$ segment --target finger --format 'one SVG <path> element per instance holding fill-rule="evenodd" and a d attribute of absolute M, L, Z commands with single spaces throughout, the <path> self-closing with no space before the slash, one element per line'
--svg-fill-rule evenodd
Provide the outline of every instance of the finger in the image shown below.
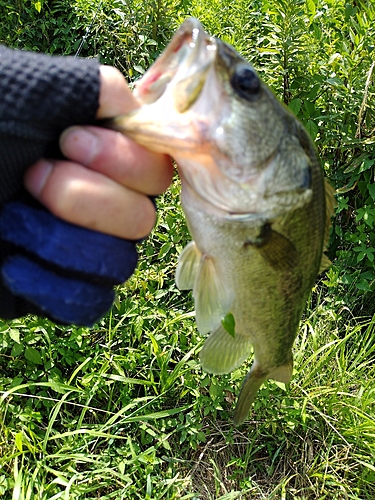
<path fill-rule="evenodd" d="M 168 156 L 150 152 L 118 132 L 97 127 L 88 126 L 84 127 L 75 126 L 65 130 L 60 137 L 60 148 L 64 156 L 91 169 L 104 174 L 119 183 L 131 189 L 150 195 L 156 195 L 166 190 L 171 182 L 173 174 L 173 166 L 171 160 Z"/>
<path fill-rule="evenodd" d="M 97 111 L 97 118 L 100 119 L 116 116 L 130 111 L 139 107 L 139 103 L 130 90 L 124 77 L 119 70 L 113 67 L 102 65 L 100 68 L 100 84 L 99 107 Z"/>
<path fill-rule="evenodd" d="M 66 161 L 40 160 L 27 171 L 24 180 L 26 188 L 44 205 L 55 215 L 71 223 L 118 237 L 135 240 L 145 237 L 151 230 L 155 222 L 156 215 L 154 205 L 148 197 L 119 184 L 106 176 L 75 163 Z"/>

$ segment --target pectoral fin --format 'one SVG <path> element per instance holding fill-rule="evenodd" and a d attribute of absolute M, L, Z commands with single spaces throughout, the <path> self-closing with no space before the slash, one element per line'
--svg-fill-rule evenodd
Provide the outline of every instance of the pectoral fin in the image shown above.
<path fill-rule="evenodd" d="M 248 358 L 251 352 L 251 344 L 248 339 L 238 334 L 233 337 L 227 332 L 221 324 L 208 338 L 199 354 L 200 360 L 203 370 L 210 373 L 219 374 L 229 373 L 239 366 L 242 362 Z"/>
<path fill-rule="evenodd" d="M 257 241 L 250 243 L 254 245 L 269 265 L 279 271 L 287 271 L 293 269 L 298 264 L 299 256 L 294 244 L 287 238 L 283 235 L 273 230 L 270 224 L 265 224 L 262 228 L 261 232 Z"/>
<path fill-rule="evenodd" d="M 180 290 L 189 290 L 193 289 L 195 281 L 198 271 L 201 259 L 202 254 L 197 247 L 194 241 L 192 241 L 184 248 L 179 257 L 176 273 L 175 281 L 177 286 Z"/>

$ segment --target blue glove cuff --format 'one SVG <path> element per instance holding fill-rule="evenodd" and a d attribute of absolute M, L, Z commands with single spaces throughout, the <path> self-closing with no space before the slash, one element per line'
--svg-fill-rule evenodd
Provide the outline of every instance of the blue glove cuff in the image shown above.
<path fill-rule="evenodd" d="M 114 299 L 114 293 L 112 289 L 78 280 L 64 278 L 46 270 L 38 264 L 22 256 L 15 256 L 7 259 L 2 269 L 2 278 L 4 283 L 13 294 L 23 297 L 39 307 L 46 315 L 59 322 L 81 325 L 91 326 L 103 316 L 110 308 Z"/>
<path fill-rule="evenodd" d="M 18 202 L 12 202 L 5 205 L 0 216 L 0 234 L 2 239 L 22 248 L 26 251 L 36 255 L 42 259 L 63 269 L 83 273 L 100 278 L 101 282 L 111 284 L 123 283 L 133 272 L 137 263 L 137 254 L 134 241 L 129 241 L 73 225 L 57 218 L 47 211 Z"/>

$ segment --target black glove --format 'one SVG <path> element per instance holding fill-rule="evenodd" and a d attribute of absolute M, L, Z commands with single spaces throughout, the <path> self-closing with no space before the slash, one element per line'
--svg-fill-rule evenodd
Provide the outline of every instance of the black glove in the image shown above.
<path fill-rule="evenodd" d="M 57 142 L 60 133 L 67 127 L 74 124 L 93 124 L 98 105 L 99 87 L 99 67 L 97 61 L 77 59 L 68 57 L 60 58 L 13 50 L 0 47 L 0 318 L 12 318 L 30 313 L 46 316 L 58 322 L 91 325 L 107 312 L 114 298 L 113 285 L 124 282 L 133 272 L 137 262 L 135 243 L 69 224 L 55 217 L 26 193 L 22 186 L 23 175 L 26 168 L 42 157 L 60 157 Z"/>

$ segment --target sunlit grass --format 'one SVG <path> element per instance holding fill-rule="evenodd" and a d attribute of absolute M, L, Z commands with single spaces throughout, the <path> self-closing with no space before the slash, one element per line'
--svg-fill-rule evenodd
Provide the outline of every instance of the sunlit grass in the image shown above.
<path fill-rule="evenodd" d="M 189 239 L 178 203 L 172 213 L 169 206 L 177 200 L 179 186 L 177 181 L 171 192 L 160 199 L 159 222 L 151 238 L 143 243 L 139 268 L 133 278 L 120 290 L 117 304 L 109 315 L 92 329 L 59 326 L 33 317 L 2 323 L 0 418 L 0 495 L 10 499 L 216 499 L 372 499 L 375 495 L 375 391 L 373 384 L 375 373 L 375 320 L 351 317 L 347 308 L 335 309 L 318 285 L 306 309 L 295 346 L 295 374 L 288 387 L 270 381 L 261 388 L 248 421 L 237 430 L 232 424 L 233 409 L 242 380 L 252 360 L 230 375 L 216 377 L 201 372 L 197 356 L 203 340 L 196 331 L 191 295 L 176 290 L 173 279 L 178 251 Z"/>

